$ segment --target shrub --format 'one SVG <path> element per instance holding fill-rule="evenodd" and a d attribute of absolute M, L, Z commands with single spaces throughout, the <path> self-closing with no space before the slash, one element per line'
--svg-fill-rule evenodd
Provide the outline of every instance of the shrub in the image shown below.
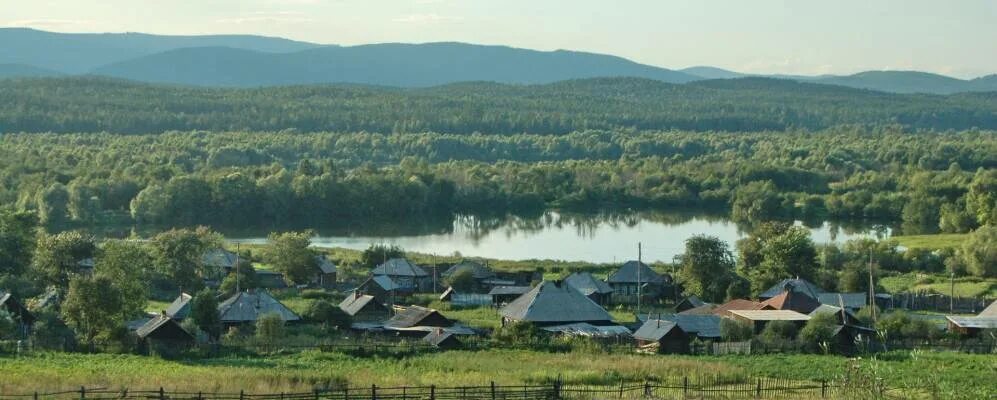
<path fill-rule="evenodd" d="M 750 340 L 753 335 L 753 328 L 751 324 L 744 322 L 727 318 L 722 318 L 720 322 L 721 337 L 725 341 L 743 341 Z"/>
<path fill-rule="evenodd" d="M 262 343 L 269 345 L 275 344 L 284 334 L 285 329 L 284 322 L 280 315 L 275 313 L 270 313 L 262 316 L 256 321 L 256 338 Z"/>
<path fill-rule="evenodd" d="M 792 321 L 771 321 L 766 324 L 759 337 L 763 342 L 772 343 L 794 339 L 797 332 L 797 327 Z"/>
<path fill-rule="evenodd" d="M 334 326 L 338 328 L 347 328 L 351 323 L 351 317 L 343 311 L 337 306 L 325 300 L 315 300 L 310 303 L 304 315 L 306 319 L 312 322 L 320 323 L 326 326 Z"/>
<path fill-rule="evenodd" d="M 812 317 L 798 333 L 797 339 L 806 349 L 813 350 L 817 348 L 823 343 L 832 341 L 835 327 L 838 325 L 837 317 L 833 314 L 827 313 L 821 313 Z"/>

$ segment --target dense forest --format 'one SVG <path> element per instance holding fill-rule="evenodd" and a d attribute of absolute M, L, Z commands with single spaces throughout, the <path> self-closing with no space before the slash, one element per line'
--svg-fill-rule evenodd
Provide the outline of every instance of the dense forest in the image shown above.
<path fill-rule="evenodd" d="M 407 220 L 422 215 L 540 210 L 551 207 L 584 210 L 612 207 L 691 209 L 730 212 L 734 219 L 747 222 L 794 218 L 870 219 L 903 222 L 904 233 L 963 232 L 997 220 L 997 132 L 972 130 L 956 133 L 905 132 L 901 127 L 872 128 L 838 128 L 822 131 L 738 133 L 587 131 L 558 136 L 542 135 L 377 134 L 371 133 L 239 133 L 177 132 L 153 135 L 77 134 L 5 134 L 0 141 L 0 203 L 37 211 L 47 224 L 90 224 L 114 219 L 153 225 L 185 226 L 199 224 L 228 227 L 317 226 L 345 221 Z"/>
<path fill-rule="evenodd" d="M 679 130 L 702 131 L 754 131 L 799 129 L 820 130 L 841 125 L 898 125 L 909 129 L 938 130 L 997 129 L 997 94 L 992 92 L 949 95 L 905 95 L 765 78 L 702 81 L 681 85 L 637 78 L 614 78 L 575 80 L 541 85 L 508 85 L 492 83 L 462 83 L 422 89 L 405 89 L 354 85 L 273 87 L 253 89 L 225 89 L 151 85 L 93 77 L 0 80 L 0 132 L 63 132 L 158 133 L 168 131 L 278 131 L 282 130 L 399 133 L 440 132 L 455 134 L 483 133 L 488 134 L 561 134 L 592 129 Z"/>

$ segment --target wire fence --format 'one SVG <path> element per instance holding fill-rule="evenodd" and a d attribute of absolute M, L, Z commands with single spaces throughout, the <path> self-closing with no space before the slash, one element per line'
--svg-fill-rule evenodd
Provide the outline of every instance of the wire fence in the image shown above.
<path fill-rule="evenodd" d="M 810 382 L 781 379 L 719 376 L 705 376 L 640 383 L 622 383 L 617 386 L 597 386 L 564 384 L 558 381 L 542 385 L 497 385 L 493 382 L 482 386 L 415 386 L 381 387 L 374 385 L 363 387 L 346 387 L 308 392 L 256 394 L 244 392 L 232 393 L 155 390 L 109 390 L 105 388 L 81 388 L 69 391 L 31 393 L 27 394 L 0 394 L 0 400 L 110 400 L 114 399 L 159 400 L 541 400 L 682 399 L 766 399 L 885 398 L 886 388 L 875 384 L 870 387 L 842 381 L 833 382 L 825 381 Z"/>

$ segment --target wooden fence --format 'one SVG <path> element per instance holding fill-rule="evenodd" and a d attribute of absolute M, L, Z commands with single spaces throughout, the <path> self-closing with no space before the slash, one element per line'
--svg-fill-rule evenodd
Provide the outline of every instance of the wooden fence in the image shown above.
<path fill-rule="evenodd" d="M 977 314 L 990 304 L 995 300 L 982 297 L 977 298 L 969 297 L 953 297 L 943 294 L 921 292 L 919 293 L 898 293 L 892 295 L 892 304 L 893 308 L 899 308 L 914 311 L 951 312 L 966 314 Z"/>
<path fill-rule="evenodd" d="M 245 392 L 229 393 L 155 390 L 150 391 L 116 390 L 83 387 L 71 391 L 10 394 L 0 393 L 0 400 L 100 400 L 123 399 L 150 400 L 542 400 L 679 399 L 703 399 L 712 398 L 735 399 L 770 399 L 871 398 L 882 397 L 886 387 L 864 387 L 846 382 L 816 381 L 812 382 L 765 378 L 711 376 L 695 378 L 680 378 L 663 381 L 623 384 L 616 386 L 592 386 L 564 384 L 558 381 L 543 385 L 495 385 L 453 387 L 441 386 L 416 386 L 380 387 L 376 385 L 294 393 L 253 394 Z"/>

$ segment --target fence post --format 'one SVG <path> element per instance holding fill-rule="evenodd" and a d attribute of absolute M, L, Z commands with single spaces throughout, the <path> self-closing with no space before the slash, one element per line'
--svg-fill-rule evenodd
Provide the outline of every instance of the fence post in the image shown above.
<path fill-rule="evenodd" d="M 198 400 L 203 400 L 203 394 L 200 390 L 198 393 Z"/>
<path fill-rule="evenodd" d="M 430 400 L 435 400 L 435 393 L 436 389 L 435 385 L 431 385 L 430 388 Z"/>
<path fill-rule="evenodd" d="M 377 398 L 377 389 L 376 384 L 372 384 L 371 389 L 371 398 L 372 400 L 376 400 Z"/>
<path fill-rule="evenodd" d="M 38 393 L 39 392 L 35 391 L 33 396 L 33 400 L 38 400 Z"/>
<path fill-rule="evenodd" d="M 494 400 L 496 399 L 496 386 L 494 381 L 491 381 L 490 384 L 490 391 L 491 399 Z"/>
<path fill-rule="evenodd" d="M 86 398 L 86 391 L 85 387 L 81 386 L 80 391 L 80 398 L 81 400 L 85 400 Z"/>
<path fill-rule="evenodd" d="M 244 395 L 244 390 L 240 390 L 239 399 L 240 400 L 244 400 L 245 394 Z"/>
<path fill-rule="evenodd" d="M 165 395 L 164 388 L 162 387 L 160 387 L 159 392 L 159 400 L 165 400 Z"/>
<path fill-rule="evenodd" d="M 349 400 L 349 388 L 348 383 L 345 387 L 344 385 L 344 400 Z"/>
<path fill-rule="evenodd" d="M 827 384 L 826 380 L 822 379 L 821 382 L 821 396 L 822 398 L 826 397 L 826 394 Z"/>
<path fill-rule="evenodd" d="M 320 394 L 319 388 L 314 390 L 314 395 L 313 399 L 315 400 L 319 400 Z"/>
<path fill-rule="evenodd" d="M 644 396 L 646 397 L 650 397 L 651 393 L 651 389 L 650 384 L 649 382 L 645 381 L 644 388 Z"/>
<path fill-rule="evenodd" d="M 622 379 L 621 378 L 619 389 L 619 398 L 622 399 L 623 397 L 624 387 L 624 383 Z"/>
<path fill-rule="evenodd" d="M 683 378 L 683 396 L 686 397 L 688 393 L 688 378 L 687 376 Z"/>
<path fill-rule="evenodd" d="M 761 393 L 762 387 L 761 378 L 758 378 L 757 380 L 756 393 L 756 398 L 761 398 Z"/>

